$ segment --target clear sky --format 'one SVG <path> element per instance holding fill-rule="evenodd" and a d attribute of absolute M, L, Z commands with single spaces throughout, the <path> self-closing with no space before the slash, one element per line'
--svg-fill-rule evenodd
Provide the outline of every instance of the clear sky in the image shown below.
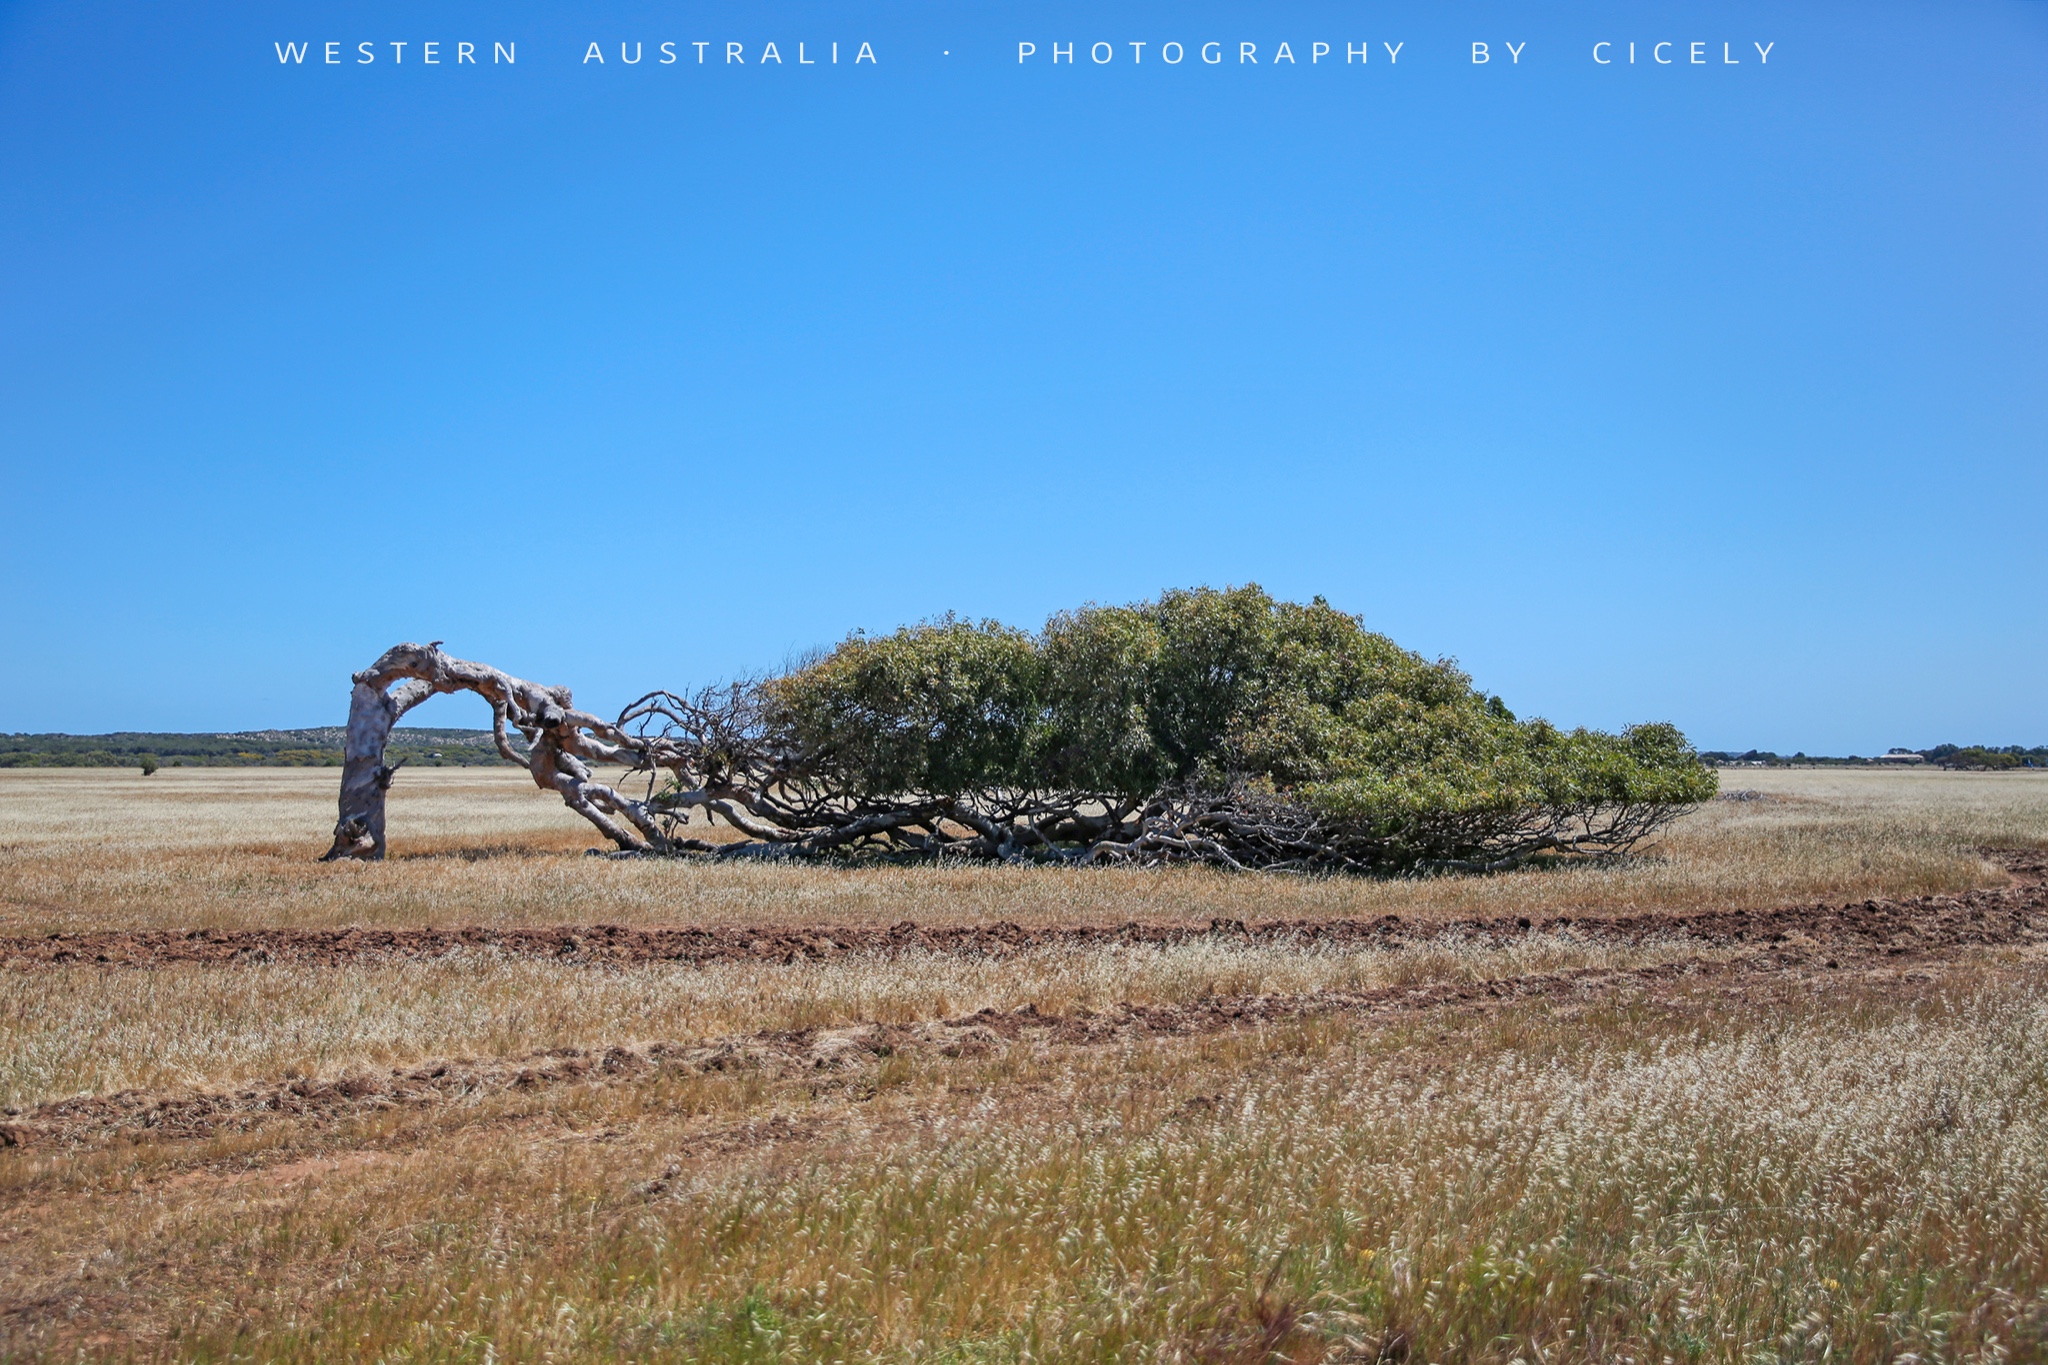
<path fill-rule="evenodd" d="M 339 723 L 350 672 L 407 638 L 573 688 L 588 707 L 776 665 L 794 651 L 947 611 L 1033 626 L 1057 608 L 1251 580 L 1290 598 L 1322 594 L 1415 650 L 1453 657 L 1521 713 L 1578 725 L 1673 719 L 1701 746 L 1866 753 L 1894 744 L 2048 742 L 2048 3 L 1106 3 L 122 4 L 0 3 L 0 598 L 0 730 L 229 729 Z M 468 698 L 415 712 L 421 723 L 485 723 Z"/>

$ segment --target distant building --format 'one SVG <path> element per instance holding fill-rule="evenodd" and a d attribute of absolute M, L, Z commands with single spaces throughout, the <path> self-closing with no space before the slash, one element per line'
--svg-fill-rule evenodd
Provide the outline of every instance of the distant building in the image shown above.
<path fill-rule="evenodd" d="M 1900 750 L 1895 750 L 1874 758 L 1873 762 L 1892 764 L 1921 764 L 1927 761 L 1923 755 L 1915 752 Z"/>

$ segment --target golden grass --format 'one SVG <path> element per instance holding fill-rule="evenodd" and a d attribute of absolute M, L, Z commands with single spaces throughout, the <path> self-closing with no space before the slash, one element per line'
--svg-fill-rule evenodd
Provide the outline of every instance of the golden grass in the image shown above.
<path fill-rule="evenodd" d="M 2023 951 L 1803 981 L 1738 978 L 1381 1022 L 1346 1017 L 1091 1048 L 1019 1043 L 981 1061 L 906 1053 L 844 1072 L 717 1074 L 478 1096 L 466 1103 L 93 1151 L 0 1151 L 0 1357 L 514 1362 L 552 1360 L 1730 1362 L 2044 1359 L 2048 1350 L 2048 971 Z M 619 864 L 583 858 L 580 822 L 511 772 L 405 773 L 393 809 L 395 859 L 381 866 L 316 865 L 332 809 L 332 772 L 164 770 L 156 775 L 0 772 L 0 930 L 429 923 L 1069 921 L 1686 910 L 1951 890 L 2000 878 L 1974 848 L 2048 843 L 2048 782 L 2037 776 L 1801 772 L 1728 775 L 1779 800 L 1712 804 L 1631 863 L 1473 878 L 1378 882 L 1156 873 Z M 9 1104 L 134 1085 L 204 1084 L 467 1054 L 947 1015 L 1033 1003 L 1048 1011 L 1662 961 L 1681 945 L 1616 948 L 1549 933 L 1498 950 L 1452 940 L 1404 952 L 1287 945 L 1032 950 L 998 962 L 935 955 L 624 969 L 469 955 L 433 962 L 0 970 L 0 1092 Z"/>
<path fill-rule="evenodd" d="M 1579 968 L 1637 967 L 1704 955 L 1699 944 L 1675 939 L 1630 945 L 1583 939 L 1568 931 L 1539 934 L 1498 947 L 1450 938 L 1403 949 L 1196 942 L 1165 947 L 1038 948 L 999 960 L 946 954 L 849 955 L 824 963 L 649 964 L 613 969 L 479 954 L 389 965 L 168 967 L 144 971 L 78 966 L 0 972 L 0 1105 L 24 1106 L 83 1093 L 175 1086 L 218 1088 L 292 1073 L 317 1076 L 437 1058 L 512 1056 L 554 1047 L 595 1047 L 656 1040 L 694 1042 L 737 1034 L 876 1023 L 910 1023 L 1027 1006 L 1060 1015 L 1121 1004 L 1176 1005 L 1211 997 L 1363 990 L 1423 982 L 1480 980 Z"/>
<path fill-rule="evenodd" d="M 102 928 L 560 923 L 939 923 L 1006 919 L 1028 924 L 1233 918 L 1627 912 L 1633 910 L 1726 908 L 1955 890 L 2000 879 L 1972 850 L 1980 844 L 2038 845 L 2048 841 L 2048 778 L 2037 775 L 1798 771 L 1730 773 L 1727 785 L 1761 788 L 1775 800 L 1714 803 L 1684 820 L 1643 856 L 1622 864 L 1525 870 L 1501 876 L 1398 880 L 1230 876 L 1201 870 L 905 869 L 622 863 L 577 856 L 594 841 L 584 824 L 514 770 L 441 770 L 402 774 L 391 801 L 393 859 L 381 865 L 315 863 L 331 825 L 335 775 L 327 770 L 164 769 L 151 778 L 93 770 L 0 770 L 0 934 Z"/>
<path fill-rule="evenodd" d="M 1565 1010 L 1536 1006 L 1382 1028 L 1347 1019 L 1129 1048 L 909 1063 L 858 1091 L 728 1076 L 503 1104 L 439 1121 L 386 1119 L 316 1146 L 284 1136 L 216 1147 L 213 1167 L 184 1173 L 151 1152 L 55 1156 L 0 1169 L 15 1208 L 37 1212 L 8 1242 L 27 1293 L 84 1306 L 84 1324 L 119 1322 L 119 1335 L 96 1340 L 74 1319 L 8 1320 L 16 1347 L 191 1359 L 874 1361 L 1850 1361 L 2039 1359 L 2048 1309 L 2048 980 L 2038 969 L 1972 967 L 1936 985 L 1877 979 L 1761 1000 L 1700 994 Z"/>

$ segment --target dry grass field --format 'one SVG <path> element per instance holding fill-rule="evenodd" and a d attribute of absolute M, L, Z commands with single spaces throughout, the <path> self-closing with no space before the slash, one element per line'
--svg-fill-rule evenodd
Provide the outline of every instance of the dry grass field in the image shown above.
<path fill-rule="evenodd" d="M 1818 898 L 1933 893 L 1997 880 L 1976 846 L 2037 846 L 2048 834 L 2048 783 L 2039 775 L 1796 771 L 1731 773 L 1725 788 L 1757 791 L 1764 800 L 1715 802 L 1625 868 L 1534 870 L 1499 877 L 1396 881 L 1235 877 L 1204 871 L 990 869 L 814 871 L 755 865 L 671 865 L 579 859 L 595 832 L 519 771 L 446 769 L 402 773 L 391 794 L 392 859 L 380 865 L 315 863 L 333 826 L 336 774 L 318 769 L 164 769 L 151 777 L 89 769 L 0 770 L 0 935 L 103 928 L 574 923 L 936 923 L 1003 919 L 1025 924 L 1167 918 L 1493 915 L 1557 910 L 1581 914 L 1772 905 Z"/>
<path fill-rule="evenodd" d="M 845 869 L 604 861 L 583 856 L 588 829 L 515 772 L 406 771 L 394 791 L 389 863 L 322 866 L 335 774 L 288 770 L 12 771 L 0 772 L 0 1160 L 0 1357 L 76 1359 L 1713 1362 L 2043 1359 L 2048 1338 L 2048 776 L 1820 771 L 1724 774 L 1756 799 L 1715 801 L 1630 862 L 1405 882 L 1035 869 Z M 49 953 L 52 933 L 317 931 L 575 925 L 574 945 L 604 925 L 714 927 L 724 943 L 815 941 L 817 952 L 669 960 L 540 955 L 498 935 L 429 955 L 360 935 L 319 961 L 235 950 L 209 962 Z M 877 948 L 874 929 L 1014 924 L 1011 948 L 905 929 Z M 1299 921 L 1282 935 L 1210 931 L 1213 921 Z"/>

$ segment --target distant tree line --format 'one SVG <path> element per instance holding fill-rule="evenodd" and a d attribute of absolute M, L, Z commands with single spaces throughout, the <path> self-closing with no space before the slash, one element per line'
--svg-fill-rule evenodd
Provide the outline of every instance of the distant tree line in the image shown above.
<path fill-rule="evenodd" d="M 0 734 L 0 768 L 136 768 L 148 773 L 162 767 L 339 767 L 343 765 L 342 727 L 230 733 L 123 732 L 95 735 L 45 734 Z M 395 731 L 389 751 L 393 763 L 401 759 L 417 766 L 501 765 L 509 762 L 497 753 L 490 730 L 407 727 Z"/>
<path fill-rule="evenodd" d="M 1705 751 L 1700 756 L 1704 762 L 1724 766 L 1887 766 L 1916 758 L 1930 765 L 1959 770 L 1992 771 L 2023 769 L 2048 769 L 2048 746 L 2000 746 L 1943 744 L 1920 750 L 1896 748 L 1876 757 L 1807 755 L 1803 751 L 1789 756 L 1770 751 Z"/>

